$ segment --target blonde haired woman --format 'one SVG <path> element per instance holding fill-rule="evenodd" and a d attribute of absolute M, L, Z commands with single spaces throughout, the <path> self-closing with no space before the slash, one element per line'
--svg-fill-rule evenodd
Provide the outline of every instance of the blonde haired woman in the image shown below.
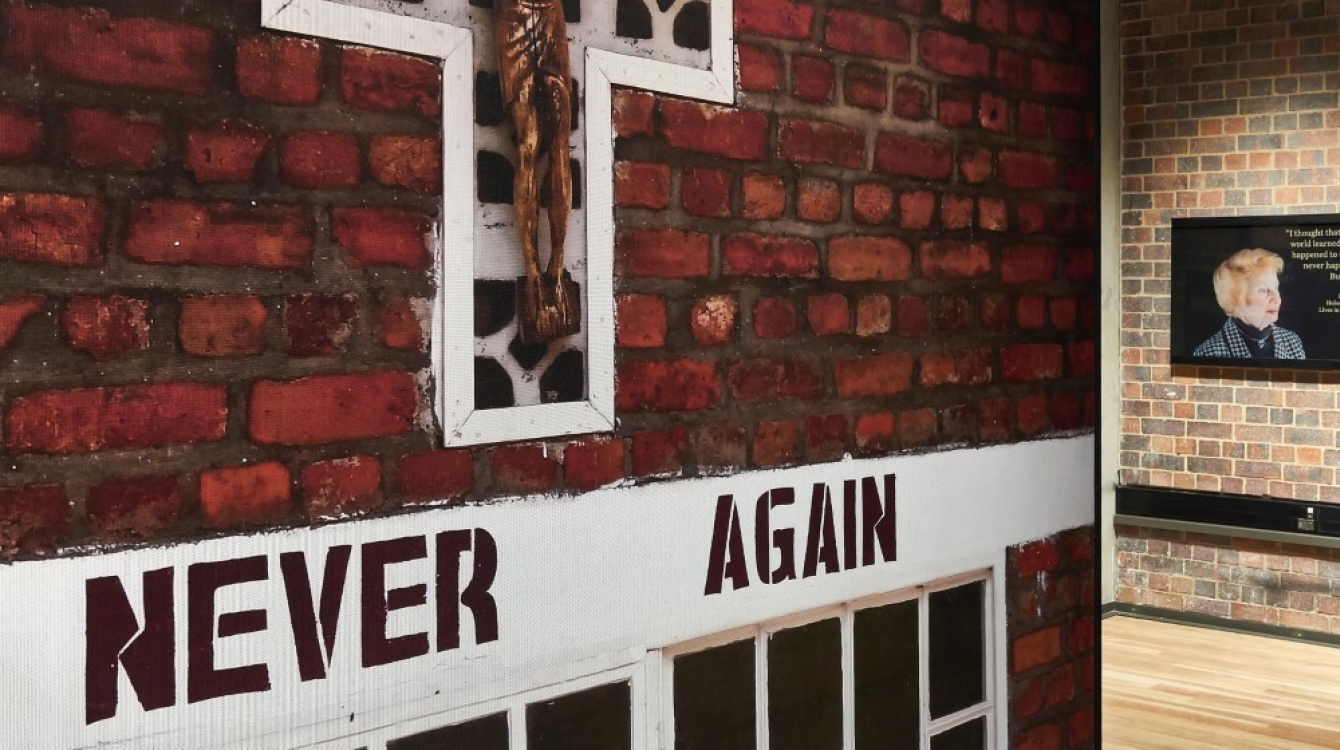
<path fill-rule="evenodd" d="M 1305 359 L 1306 355 L 1300 338 L 1293 332 L 1276 325 L 1282 303 L 1278 276 L 1283 269 L 1283 259 L 1274 252 L 1258 248 L 1239 250 L 1219 265 L 1214 274 L 1213 283 L 1217 302 L 1229 318 L 1220 329 L 1193 351 L 1194 357 L 1270 359 Z"/>

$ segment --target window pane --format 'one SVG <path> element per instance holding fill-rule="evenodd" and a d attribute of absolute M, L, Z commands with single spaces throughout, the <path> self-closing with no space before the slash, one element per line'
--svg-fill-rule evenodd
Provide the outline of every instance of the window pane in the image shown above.
<path fill-rule="evenodd" d="M 916 600 L 857 611 L 854 616 L 855 708 L 856 749 L 917 750 L 920 736 L 918 701 L 919 695 L 918 624 Z"/>
<path fill-rule="evenodd" d="M 696 653 L 684 655 L 674 660 L 674 713 L 676 750 L 754 750 L 756 746 L 755 725 L 755 641 L 750 639 Z"/>
<path fill-rule="evenodd" d="M 387 750 L 508 750 L 508 726 L 506 713 L 500 713 L 452 726 L 438 728 L 387 742 Z"/>
<path fill-rule="evenodd" d="M 983 716 L 973 720 L 950 729 L 932 738 L 931 745 L 931 750 L 986 750 L 986 721 Z"/>
<path fill-rule="evenodd" d="M 982 702 L 984 697 L 983 583 L 979 581 L 967 585 L 932 593 L 929 598 L 930 696 L 930 710 L 933 718 L 944 716 Z"/>
<path fill-rule="evenodd" d="M 548 701 L 531 704 L 525 708 L 529 750 L 631 750 L 631 692 L 627 681 L 594 688 Z"/>
<path fill-rule="evenodd" d="M 831 619 L 772 634 L 768 646 L 768 714 L 771 750 L 841 750 L 842 740 L 841 637 L 839 620 Z"/>

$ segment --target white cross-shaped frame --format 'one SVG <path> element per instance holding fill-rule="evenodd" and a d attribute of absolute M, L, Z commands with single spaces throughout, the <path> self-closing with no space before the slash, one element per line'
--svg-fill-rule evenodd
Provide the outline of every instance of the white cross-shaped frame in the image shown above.
<path fill-rule="evenodd" d="M 585 242 L 584 252 L 569 253 L 569 257 L 584 258 L 583 313 L 585 317 L 587 398 L 583 401 L 476 410 L 473 363 L 477 348 L 473 328 L 474 284 L 478 270 L 473 123 L 474 44 L 471 18 L 488 12 L 469 7 L 467 0 L 433 0 L 414 4 L 385 0 L 262 0 L 262 23 L 269 28 L 440 59 L 443 70 L 442 87 L 443 184 L 440 217 L 434 233 L 436 292 L 430 343 L 435 382 L 434 405 L 448 447 L 611 431 L 614 427 L 613 147 L 611 86 L 618 85 L 725 104 L 734 100 L 733 0 L 710 0 L 711 35 L 707 68 L 695 68 L 651 58 L 644 47 L 622 40 L 619 52 L 595 47 L 585 30 L 572 61 L 584 60 L 585 232 L 571 230 L 569 244 Z M 614 7 L 612 0 L 587 0 L 582 27 L 603 30 L 613 39 Z"/>

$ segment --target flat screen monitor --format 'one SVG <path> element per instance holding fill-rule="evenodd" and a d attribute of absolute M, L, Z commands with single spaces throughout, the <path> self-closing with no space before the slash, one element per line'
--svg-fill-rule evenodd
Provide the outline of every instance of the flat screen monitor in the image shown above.
<path fill-rule="evenodd" d="M 1330 369 L 1340 368 L 1340 214 L 1209 218 L 1173 218 L 1171 230 L 1170 353 L 1173 364 Z"/>

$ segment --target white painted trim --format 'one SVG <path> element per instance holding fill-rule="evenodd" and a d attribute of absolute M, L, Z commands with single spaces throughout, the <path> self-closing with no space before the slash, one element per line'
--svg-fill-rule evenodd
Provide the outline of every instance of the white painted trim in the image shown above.
<path fill-rule="evenodd" d="M 1099 398 L 1101 417 L 1098 436 L 1100 443 L 1098 475 L 1099 479 L 1098 557 L 1100 574 L 1098 580 L 1101 599 L 1104 604 L 1114 601 L 1117 575 L 1114 516 L 1116 488 L 1120 481 L 1120 452 L 1122 417 L 1121 388 L 1121 255 L 1122 235 L 1120 221 L 1122 159 L 1121 50 L 1119 3 L 1101 3 L 1099 7 L 1100 18 L 1097 25 L 1100 43 L 1099 172 L 1100 177 L 1099 232 L 1096 265 L 1100 286 L 1099 318 L 1101 347 L 1099 353 Z"/>

